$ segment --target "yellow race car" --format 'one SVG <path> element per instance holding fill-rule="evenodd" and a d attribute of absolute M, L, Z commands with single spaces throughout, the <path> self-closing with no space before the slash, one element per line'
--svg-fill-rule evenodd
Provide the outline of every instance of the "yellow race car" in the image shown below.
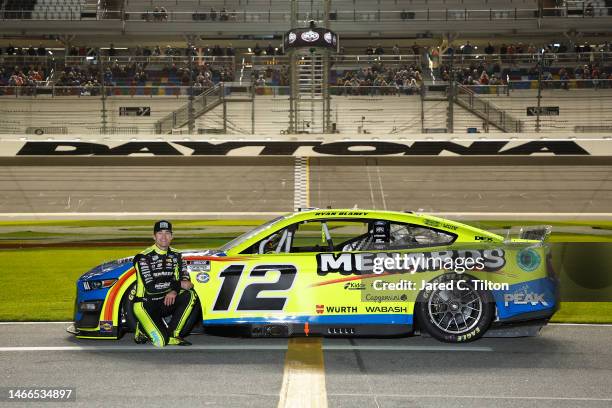
<path fill-rule="evenodd" d="M 191 322 L 202 328 L 239 328 L 241 333 L 256 337 L 277 336 L 392 336 L 426 333 L 444 342 L 469 342 L 485 335 L 517 336 L 535 334 L 558 309 L 557 282 L 552 270 L 546 239 L 550 230 L 546 227 L 523 230 L 517 238 L 508 238 L 464 224 L 424 214 L 352 209 L 309 209 L 276 218 L 236 238 L 216 250 L 184 251 L 183 256 L 201 306 L 191 317 Z M 119 338 L 124 332 L 133 330 L 135 322 L 130 304 L 136 277 L 130 257 L 98 266 L 78 279 L 74 323 L 70 331 L 80 338 Z"/>

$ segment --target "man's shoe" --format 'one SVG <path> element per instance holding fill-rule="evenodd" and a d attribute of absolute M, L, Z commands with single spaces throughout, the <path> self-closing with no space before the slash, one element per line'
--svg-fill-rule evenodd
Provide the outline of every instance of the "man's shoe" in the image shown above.
<path fill-rule="evenodd" d="M 169 340 L 168 344 L 170 345 L 185 346 L 190 346 L 193 344 L 192 343 L 180 337 L 171 337 Z"/>
<path fill-rule="evenodd" d="M 139 325 L 137 324 L 134 335 L 134 342 L 137 344 L 143 344 L 147 343 L 148 339 L 148 338 L 145 333 L 141 332 L 139 328 Z"/>

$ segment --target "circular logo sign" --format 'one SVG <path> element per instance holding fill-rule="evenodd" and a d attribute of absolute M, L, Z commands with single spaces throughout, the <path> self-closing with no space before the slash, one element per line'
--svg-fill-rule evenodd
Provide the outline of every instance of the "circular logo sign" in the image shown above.
<path fill-rule="evenodd" d="M 310 42 L 314 42 L 318 40 L 319 38 L 319 34 L 311 30 L 301 34 L 301 38 L 303 41 Z"/>
<path fill-rule="evenodd" d="M 296 34 L 292 32 L 290 34 L 289 32 L 288 40 L 289 44 L 291 44 L 295 42 L 297 38 Z"/>
<path fill-rule="evenodd" d="M 533 271 L 540 265 L 541 261 L 541 256 L 537 252 L 532 249 L 527 249 L 520 251 L 517 255 L 517 263 L 520 268 L 524 270 L 529 272 Z"/>
<path fill-rule="evenodd" d="M 204 272 L 203 272 L 196 274 L 196 280 L 201 283 L 206 283 L 208 282 L 210 278 L 208 273 Z"/>

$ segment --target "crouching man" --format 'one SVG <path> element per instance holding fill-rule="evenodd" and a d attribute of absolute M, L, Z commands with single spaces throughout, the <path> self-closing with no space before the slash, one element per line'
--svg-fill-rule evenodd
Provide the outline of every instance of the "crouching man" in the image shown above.
<path fill-rule="evenodd" d="M 169 246 L 172 240 L 172 226 L 170 222 L 163 220 L 154 224 L 154 236 L 155 244 L 135 256 L 134 261 L 137 276 L 136 291 L 133 310 L 138 321 L 134 339 L 136 343 L 141 344 L 149 340 L 157 347 L 163 347 L 167 345 L 174 345 L 187 346 L 192 344 L 182 338 L 181 332 L 196 303 L 196 296 L 183 263 L 181 254 Z M 171 319 L 167 326 L 163 318 L 171 315 Z"/>

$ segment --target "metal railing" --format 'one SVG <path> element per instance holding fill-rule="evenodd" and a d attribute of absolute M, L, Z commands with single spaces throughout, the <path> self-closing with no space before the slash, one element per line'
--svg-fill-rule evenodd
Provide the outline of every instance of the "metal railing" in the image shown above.
<path fill-rule="evenodd" d="M 220 84 L 203 92 L 191 101 L 164 117 L 155 123 L 155 132 L 158 134 L 170 133 L 173 129 L 180 128 L 199 116 L 223 102 L 224 94 L 224 86 Z"/>
<path fill-rule="evenodd" d="M 471 9 L 458 7 L 444 8 L 412 8 L 397 10 L 383 10 L 379 8 L 359 8 L 336 10 L 329 15 L 331 22 L 404 22 L 409 23 L 415 21 L 478 21 L 523 20 L 573 18 L 600 18 L 612 16 L 612 7 L 587 7 L 586 5 L 581 8 L 562 7 L 548 8 L 485 8 Z M 190 11 L 168 11 L 164 13 L 156 13 L 152 10 L 125 11 L 121 10 L 106 10 L 97 14 L 98 19 L 149 23 L 184 22 L 189 21 L 203 23 L 235 24 L 240 23 L 288 23 L 291 19 L 289 8 L 284 11 L 278 11 L 281 6 L 277 4 L 267 9 L 255 11 L 244 9 L 228 11 L 223 17 L 219 11 L 213 19 L 210 10 L 195 8 Z M 65 20 L 69 21 L 92 18 L 82 17 L 83 13 L 55 12 L 42 12 L 42 14 L 33 14 L 33 10 L 7 10 L 0 14 L 0 19 L 11 20 L 33 20 L 33 15 L 42 20 Z M 307 12 L 299 12 L 296 17 L 298 21 L 319 20 L 324 19 L 324 10 L 314 9 Z"/>
<path fill-rule="evenodd" d="M 456 86 L 455 100 L 462 106 L 483 119 L 487 125 L 492 124 L 496 127 L 504 132 L 511 133 L 519 133 L 523 131 L 523 126 L 521 121 L 513 117 L 508 111 L 501 109 L 489 101 L 481 98 L 468 86 L 460 85 Z"/>

